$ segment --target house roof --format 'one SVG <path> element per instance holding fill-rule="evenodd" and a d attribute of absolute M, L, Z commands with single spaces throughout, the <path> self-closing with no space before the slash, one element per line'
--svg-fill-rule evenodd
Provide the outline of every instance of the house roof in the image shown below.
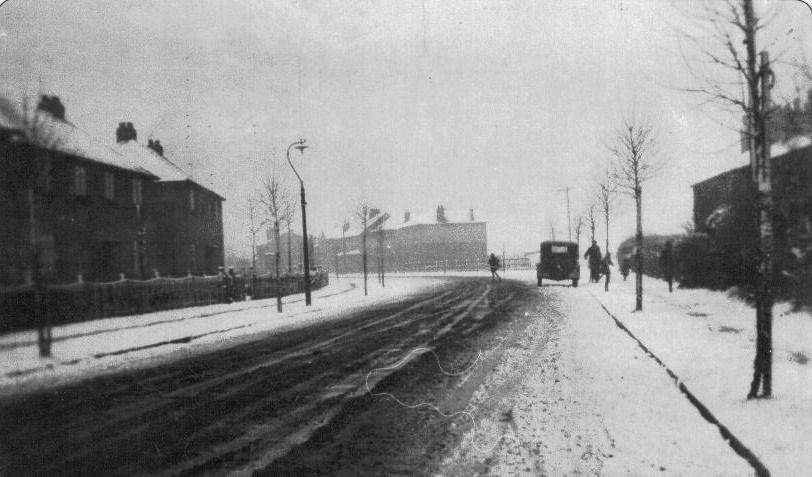
<path fill-rule="evenodd" d="M 397 229 L 409 226 L 418 225 L 433 225 L 438 223 L 436 210 L 429 211 L 409 212 L 409 220 L 406 221 L 405 213 L 398 214 L 391 218 L 387 223 L 385 229 Z M 444 209 L 444 213 L 447 223 L 461 223 L 482 222 L 479 220 L 471 220 L 471 209 Z M 476 213 L 473 217 L 476 219 Z"/>
<path fill-rule="evenodd" d="M 776 145 L 771 148 L 771 161 L 774 163 L 789 160 L 795 160 L 808 157 L 812 157 L 812 145 L 809 144 L 809 141 L 799 140 L 792 144 L 794 148 L 790 149 L 785 145 Z M 741 173 L 750 167 L 749 162 L 748 164 L 728 170 L 693 184 L 692 188 L 700 187 L 724 177 L 729 176 L 734 173 Z M 749 156 L 745 153 L 743 156 L 749 160 Z"/>
<path fill-rule="evenodd" d="M 190 180 L 190 176 L 180 168 L 169 160 L 150 148 L 142 145 L 133 140 L 117 143 L 113 148 L 119 153 L 152 173 L 159 178 L 161 182 L 172 181 L 183 181 Z"/>
<path fill-rule="evenodd" d="M 106 165 L 148 175 L 154 175 L 147 169 L 94 139 L 88 134 L 69 122 L 55 118 L 51 113 L 40 109 L 28 108 L 7 98 L 0 96 L 0 129 L 4 129 L 18 132 L 24 141 L 48 150 L 54 151 Z"/>
<path fill-rule="evenodd" d="M 226 200 L 223 196 L 210 188 L 203 185 L 199 182 L 195 180 L 187 173 L 169 159 L 149 147 L 143 145 L 134 140 L 130 140 L 123 142 L 119 142 L 113 148 L 122 155 L 150 172 L 157 177 L 159 182 L 176 182 L 187 181 L 214 194 L 222 200 Z"/>
<path fill-rule="evenodd" d="M 436 210 L 424 212 L 410 212 L 408 221 L 405 220 L 405 213 L 390 215 L 384 223 L 383 230 L 395 230 L 418 225 L 438 225 Z M 484 221 L 476 217 L 476 212 L 474 212 L 475 221 L 470 221 L 471 213 L 470 209 L 445 209 L 445 215 L 448 224 L 465 223 L 476 223 Z M 355 236 L 361 234 L 362 228 L 357 219 L 353 218 L 348 221 L 349 227 L 344 236 L 349 237 Z M 324 231 L 325 235 L 330 238 L 338 238 L 342 237 L 342 224 L 335 224 L 329 229 Z M 370 223 L 374 222 L 375 219 L 371 219 Z"/>

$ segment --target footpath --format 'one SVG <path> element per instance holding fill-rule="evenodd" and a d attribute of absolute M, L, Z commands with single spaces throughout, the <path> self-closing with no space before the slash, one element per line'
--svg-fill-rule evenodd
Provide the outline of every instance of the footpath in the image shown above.
<path fill-rule="evenodd" d="M 788 304 L 777 304 L 774 309 L 773 342 L 773 398 L 747 400 L 755 351 L 755 310 L 744 302 L 725 293 L 698 289 L 692 290 L 675 288 L 670 294 L 664 281 L 644 276 L 644 299 L 642 312 L 634 312 L 635 297 L 633 275 L 626 281 L 611 282 L 609 292 L 604 292 L 603 284 L 586 284 L 585 289 L 656 357 L 671 374 L 677 386 L 682 385 L 734 436 L 762 462 L 773 476 L 809 475 L 812 468 L 812 390 L 812 317 L 809 310 L 793 311 Z"/>
<path fill-rule="evenodd" d="M 683 396 L 663 369 L 617 326 L 591 294 L 593 285 L 574 288 L 551 285 L 538 288 L 540 299 L 535 307 L 527 310 L 520 339 L 505 342 L 503 354 L 469 406 L 477 422 L 442 464 L 438 475 L 505 475 L 536 476 L 540 475 L 667 476 L 733 476 L 754 475 L 754 469 L 730 448 L 714 426 L 710 425 Z M 520 277 L 508 272 L 509 278 L 519 278 L 535 288 L 535 278 L 530 274 Z"/>

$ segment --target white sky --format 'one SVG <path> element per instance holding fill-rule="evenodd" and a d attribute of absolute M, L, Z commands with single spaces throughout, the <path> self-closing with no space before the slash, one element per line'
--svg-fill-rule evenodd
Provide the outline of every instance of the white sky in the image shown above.
<path fill-rule="evenodd" d="M 292 185 L 294 178 L 283 158 L 287 144 L 303 136 L 312 147 L 295 159 L 308 189 L 308 231 L 317 234 L 342 222 L 362 198 L 395 216 L 413 210 L 473 208 L 488 224 L 489 250 L 533 251 L 554 224 L 558 238 L 566 236 L 566 207 L 561 187 L 570 186 L 574 214 L 588 206 L 587 191 L 608 155 L 605 144 L 624 113 L 651 117 L 659 126 L 668 168 L 644 188 L 644 232 L 675 232 L 692 216 L 691 184 L 743 163 L 735 131 L 741 117 L 700 106 L 702 98 L 665 87 L 691 85 L 672 26 L 683 26 L 682 16 L 668 2 L 655 0 L 463 1 L 174 1 L 11 0 L 0 6 L 0 71 L 3 94 L 48 93 L 61 96 L 71 122 L 111 145 L 118 121 L 133 121 L 143 142 L 150 137 L 160 138 L 167 156 L 226 197 L 225 218 L 227 248 L 244 248 L 249 241 L 245 223 L 246 197 L 273 160 Z M 791 49 L 785 61 L 792 61 L 812 28 L 812 16 L 802 2 L 767 2 L 779 15 L 769 34 Z M 633 203 L 623 198 L 610 234 L 614 245 L 633 233 Z M 780 75 L 778 95 L 793 96 L 798 79 Z"/>

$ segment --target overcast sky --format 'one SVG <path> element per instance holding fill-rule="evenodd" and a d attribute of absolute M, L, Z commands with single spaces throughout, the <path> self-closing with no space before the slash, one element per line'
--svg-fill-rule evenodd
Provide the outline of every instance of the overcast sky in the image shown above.
<path fill-rule="evenodd" d="M 488 223 L 488 248 L 516 252 L 536 249 L 539 241 L 549 238 L 551 221 L 559 239 L 567 235 L 566 203 L 561 188 L 570 186 L 573 215 L 588 206 L 587 192 L 609 156 L 606 146 L 624 114 L 648 117 L 659 127 L 665 171 L 644 188 L 644 232 L 653 233 L 677 232 L 692 215 L 691 184 L 744 163 L 734 129 L 741 118 L 700 104 L 703 98 L 674 89 L 692 82 L 679 51 L 690 51 L 691 42 L 681 41 L 673 28 L 693 31 L 671 4 L 658 0 L 396 1 L 170 1 L 10 0 L 0 6 L 0 65 L 3 94 L 46 93 L 59 95 L 66 105 L 68 120 L 111 145 L 117 123 L 133 121 L 142 141 L 159 137 L 169 158 L 226 197 L 225 218 L 227 248 L 244 248 L 248 242 L 245 224 L 246 197 L 274 161 L 285 179 L 294 182 L 284 158 L 286 145 L 303 136 L 311 147 L 303 156 L 295 156 L 308 191 L 308 229 L 317 234 L 343 222 L 362 199 L 399 217 L 406 211 L 475 208 L 475 215 Z M 801 2 L 766 2 L 778 15 L 769 34 L 788 48 L 787 63 L 797 58 L 812 29 L 812 16 Z M 623 197 L 610 234 L 613 246 L 633 233 L 633 203 Z M 780 93 L 786 96 L 808 86 L 789 74 L 778 77 Z"/>

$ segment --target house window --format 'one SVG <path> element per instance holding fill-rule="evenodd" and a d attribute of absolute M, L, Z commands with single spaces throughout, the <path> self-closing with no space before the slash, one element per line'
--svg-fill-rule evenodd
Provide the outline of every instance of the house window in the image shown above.
<path fill-rule="evenodd" d="M 132 199 L 134 204 L 138 205 L 142 204 L 143 196 L 143 181 L 140 179 L 132 179 Z"/>
<path fill-rule="evenodd" d="M 115 176 L 113 172 L 109 171 L 104 171 L 104 197 L 109 200 L 115 200 Z"/>
<path fill-rule="evenodd" d="M 83 196 L 87 194 L 87 172 L 85 167 L 81 166 L 74 166 L 74 195 L 79 196 Z"/>
<path fill-rule="evenodd" d="M 189 202 L 190 210 L 194 211 L 195 209 L 195 198 L 194 189 L 190 188 L 189 193 Z"/>

